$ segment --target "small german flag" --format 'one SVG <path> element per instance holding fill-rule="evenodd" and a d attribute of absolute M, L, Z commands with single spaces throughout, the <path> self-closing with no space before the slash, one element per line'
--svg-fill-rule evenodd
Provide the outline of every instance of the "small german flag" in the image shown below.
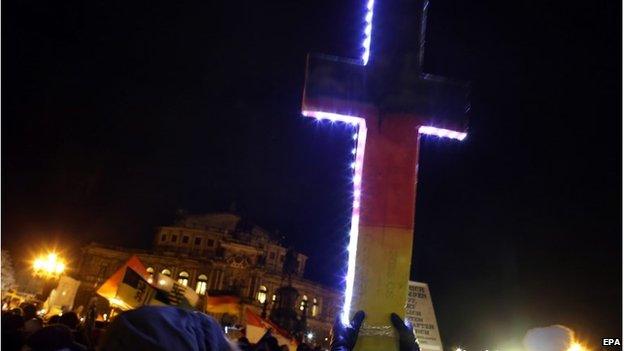
<path fill-rule="evenodd" d="M 140 260 L 136 256 L 132 256 L 129 260 L 116 271 L 97 291 L 98 294 L 104 297 L 113 305 L 123 310 L 127 310 L 137 308 L 144 305 L 172 305 L 193 310 L 199 299 L 197 293 L 192 289 L 178 282 L 167 276 L 160 274 L 156 274 L 152 280 L 158 283 L 153 285 L 148 282 L 149 273 L 146 270 Z"/>
<path fill-rule="evenodd" d="M 263 339 L 269 336 L 275 337 L 278 341 L 279 345 L 287 345 L 289 350 L 290 351 L 296 351 L 298 346 L 296 339 L 292 337 L 289 333 L 278 326 L 269 320 L 265 320 L 255 313 L 247 306 L 245 313 L 245 320 L 246 324 L 245 328 L 246 332 L 246 336 L 251 343 L 261 343 Z"/>
<path fill-rule="evenodd" d="M 97 294 L 105 298 L 111 303 L 123 309 L 128 309 L 135 308 L 145 303 L 149 298 L 148 290 L 149 285 L 146 280 L 149 275 L 144 266 L 137 256 L 134 255 L 124 264 L 108 279 L 97 289 Z"/>
<path fill-rule="evenodd" d="M 240 311 L 240 297 L 230 292 L 222 292 L 210 291 L 207 298 L 206 311 L 212 313 L 219 313 L 238 314 Z"/>

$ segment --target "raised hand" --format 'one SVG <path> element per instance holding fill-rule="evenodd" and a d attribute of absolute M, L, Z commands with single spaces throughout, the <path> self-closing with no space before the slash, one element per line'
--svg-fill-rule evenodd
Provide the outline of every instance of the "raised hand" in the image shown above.
<path fill-rule="evenodd" d="M 392 323 L 399 335 L 399 351 L 420 351 L 420 348 L 416 340 L 412 330 L 406 326 L 402 319 L 396 314 L 392 313 L 390 317 Z"/>
<path fill-rule="evenodd" d="M 362 311 L 357 311 L 353 317 L 350 325 L 345 325 L 341 322 L 340 317 L 337 318 L 333 326 L 331 333 L 330 350 L 333 351 L 350 351 L 354 348 L 359 332 L 360 328 L 365 317 L 365 313 Z"/>

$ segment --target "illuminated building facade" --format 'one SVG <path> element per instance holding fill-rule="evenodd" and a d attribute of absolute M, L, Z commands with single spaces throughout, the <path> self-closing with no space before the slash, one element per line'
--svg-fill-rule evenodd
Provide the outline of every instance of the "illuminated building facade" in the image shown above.
<path fill-rule="evenodd" d="M 82 288 L 75 305 L 84 304 L 93 295 L 95 288 L 110 276 L 132 255 L 137 255 L 151 274 L 156 272 L 168 275 L 181 283 L 193 288 L 201 296 L 201 303 L 205 303 L 205 297 L 211 291 L 234 291 L 241 299 L 241 304 L 261 315 L 263 308 L 262 302 L 266 302 L 265 312 L 270 316 L 277 289 L 284 285 L 282 270 L 288 249 L 280 245 L 276 235 L 243 220 L 240 216 L 229 213 L 184 216 L 172 226 L 158 227 L 155 232 L 153 250 L 140 250 L 109 246 L 93 243 L 84 247 L 78 269 L 78 277 L 82 282 Z M 335 317 L 340 311 L 342 297 L 340 293 L 303 278 L 308 257 L 300 253 L 295 253 L 294 273 L 291 277 L 292 285 L 299 293 L 295 308 L 306 314 L 308 336 L 312 336 L 311 342 L 323 344 Z"/>

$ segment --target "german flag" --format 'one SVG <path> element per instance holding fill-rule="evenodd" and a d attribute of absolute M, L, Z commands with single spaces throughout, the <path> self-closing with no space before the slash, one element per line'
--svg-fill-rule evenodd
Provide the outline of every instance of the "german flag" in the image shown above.
<path fill-rule="evenodd" d="M 124 310 L 129 309 L 136 308 L 149 303 L 152 299 L 157 290 L 152 287 L 142 276 L 131 268 L 127 267 L 126 272 L 122 281 L 118 288 L 117 295 L 115 300 L 108 300 L 115 303 Z"/>
<path fill-rule="evenodd" d="M 206 306 L 206 311 L 212 313 L 226 313 L 235 315 L 239 314 L 240 310 L 240 297 L 234 294 L 227 292 L 212 292 L 208 294 Z"/>
<path fill-rule="evenodd" d="M 296 351 L 298 344 L 296 340 L 287 332 L 271 321 L 263 319 L 249 308 L 246 308 L 245 315 L 245 320 L 246 324 L 245 328 L 246 332 L 246 336 L 251 343 L 259 343 L 266 337 L 270 335 L 276 338 L 279 345 L 286 345 L 290 351 Z"/>
<path fill-rule="evenodd" d="M 137 256 L 134 255 L 123 265 L 107 280 L 97 289 L 97 294 L 105 298 L 110 302 L 124 309 L 134 308 L 145 303 L 146 297 L 141 294 L 134 296 L 137 289 L 142 293 L 147 292 L 149 285 L 146 281 L 149 274 Z"/>
<path fill-rule="evenodd" d="M 198 295 L 193 289 L 173 280 L 172 278 L 161 274 L 156 274 L 153 280 L 158 283 L 153 285 L 148 282 L 149 274 L 144 267 L 140 260 L 136 256 L 132 256 L 129 260 L 114 273 L 97 291 L 97 293 L 107 299 L 109 303 L 123 310 L 127 310 L 137 308 L 144 305 L 172 305 L 189 309 L 194 309 L 199 299 Z"/>

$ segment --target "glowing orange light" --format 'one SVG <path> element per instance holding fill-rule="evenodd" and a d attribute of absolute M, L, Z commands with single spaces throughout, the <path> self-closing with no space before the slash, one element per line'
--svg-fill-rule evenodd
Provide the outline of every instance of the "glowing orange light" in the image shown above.
<path fill-rule="evenodd" d="M 36 258 L 33 262 L 32 266 L 34 275 L 46 278 L 57 277 L 61 275 L 66 269 L 66 265 L 63 259 L 59 257 L 56 253 L 53 252 L 46 255 L 42 255 Z"/>
<path fill-rule="evenodd" d="M 567 350 L 568 351 L 588 351 L 588 350 L 585 346 L 580 343 L 575 341 L 575 342 L 572 343 Z"/>

